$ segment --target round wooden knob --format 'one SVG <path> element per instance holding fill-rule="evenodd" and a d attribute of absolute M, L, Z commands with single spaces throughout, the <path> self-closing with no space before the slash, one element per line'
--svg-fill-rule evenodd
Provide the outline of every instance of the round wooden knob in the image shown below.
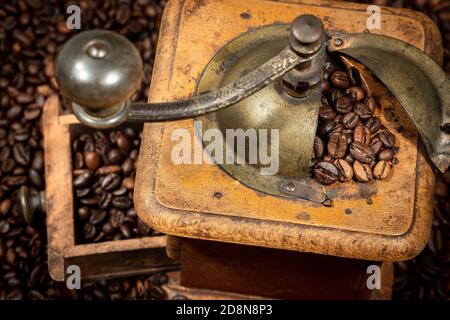
<path fill-rule="evenodd" d="M 128 39 L 116 33 L 104 30 L 92 30 L 78 34 L 65 43 L 56 60 L 55 68 L 57 80 L 62 94 L 73 102 L 93 112 L 102 112 L 107 114 L 106 109 L 110 109 L 111 113 L 124 104 L 139 87 L 141 82 L 143 70 L 142 62 L 138 51 Z"/>

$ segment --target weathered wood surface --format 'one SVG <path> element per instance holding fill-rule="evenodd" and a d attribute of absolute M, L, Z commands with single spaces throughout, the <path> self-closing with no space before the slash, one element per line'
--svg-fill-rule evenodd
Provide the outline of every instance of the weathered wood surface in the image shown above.
<path fill-rule="evenodd" d="M 170 153 L 175 143 L 169 138 L 174 128 L 188 128 L 193 133 L 193 120 L 145 125 L 136 181 L 135 198 L 136 207 L 141 219 L 156 229 L 172 235 L 276 248 L 371 260 L 397 261 L 412 258 L 422 250 L 427 240 L 431 225 L 431 204 L 434 181 L 432 170 L 424 157 L 424 150 L 418 143 L 417 133 L 401 108 L 391 101 L 384 101 L 385 106 L 391 102 L 399 124 L 406 128 L 403 134 L 397 136 L 400 148 L 399 157 L 400 162 L 389 179 L 364 185 L 358 183 L 331 186 L 336 196 L 334 208 L 326 208 L 301 200 L 291 200 L 265 195 L 242 185 L 213 165 L 174 165 L 170 159 Z M 368 15 L 366 5 L 324 1 L 208 1 L 182 0 L 169 2 L 164 14 L 150 92 L 149 101 L 168 101 L 190 96 L 194 93 L 198 79 L 207 63 L 221 47 L 240 34 L 256 27 L 280 22 L 289 23 L 302 12 L 321 16 L 327 29 L 351 32 L 364 32 Z M 442 49 L 437 28 L 424 15 L 401 9 L 383 9 L 383 29 L 373 31 L 406 41 L 423 50 L 440 63 L 442 58 Z M 219 191 L 223 196 L 219 200 L 212 196 Z M 393 130 L 395 124 L 388 121 L 387 126 Z M 372 199 L 373 205 L 367 205 L 367 196 Z M 352 215 L 344 214 L 346 208 L 352 210 Z"/>

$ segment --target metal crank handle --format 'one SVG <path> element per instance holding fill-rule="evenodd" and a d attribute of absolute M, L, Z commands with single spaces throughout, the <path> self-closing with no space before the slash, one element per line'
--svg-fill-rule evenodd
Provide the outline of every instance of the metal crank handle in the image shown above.
<path fill-rule="evenodd" d="M 74 114 L 83 124 L 96 128 L 109 128 L 117 126 L 126 121 L 135 122 L 154 122 L 175 120 L 195 117 L 227 107 L 262 89 L 297 66 L 311 61 L 319 54 L 323 44 L 323 27 L 320 20 L 310 15 L 303 15 L 294 20 L 289 38 L 289 45 L 277 55 L 246 75 L 232 83 L 221 88 L 198 96 L 172 102 L 150 103 L 141 102 L 131 103 L 128 98 L 140 87 L 142 75 L 142 62 L 136 48 L 123 36 L 109 31 L 99 30 L 86 31 L 72 38 L 66 43 L 56 59 L 56 77 L 62 94 L 71 101 Z"/>

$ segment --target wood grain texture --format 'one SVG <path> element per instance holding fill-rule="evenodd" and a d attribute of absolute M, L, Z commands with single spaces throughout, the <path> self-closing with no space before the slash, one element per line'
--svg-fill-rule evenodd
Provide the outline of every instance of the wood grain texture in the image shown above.
<path fill-rule="evenodd" d="M 337 199 L 333 208 L 325 208 L 300 200 L 290 200 L 262 194 L 244 186 L 213 165 L 174 165 L 170 159 L 170 152 L 174 144 L 169 137 L 173 128 L 187 128 L 193 132 L 192 120 L 145 125 L 136 181 L 135 198 L 136 208 L 141 219 L 156 229 L 172 235 L 276 248 L 372 260 L 396 261 L 412 258 L 422 250 L 427 240 L 431 224 L 431 202 L 434 180 L 432 170 L 423 156 L 423 148 L 418 145 L 417 133 L 401 108 L 390 98 L 382 98 L 384 106 L 392 104 L 400 123 L 407 129 L 400 137 L 400 162 L 389 179 L 366 185 L 359 184 L 331 186 Z M 321 16 L 327 29 L 351 32 L 364 32 L 367 6 L 347 3 L 320 1 L 207 1 L 171 1 L 164 14 L 149 99 L 153 102 L 174 100 L 192 95 L 202 71 L 208 62 L 221 47 L 237 36 L 255 27 L 281 22 L 288 23 L 301 12 Z M 383 9 L 383 28 L 375 31 L 406 41 L 423 50 L 440 63 L 442 57 L 442 49 L 437 28 L 423 15 L 400 9 Z M 220 200 L 213 197 L 214 192 L 221 192 L 223 196 Z M 375 204 L 369 206 L 365 200 L 369 195 Z M 354 214 L 344 215 L 345 209 L 351 209 Z M 384 119 L 392 130 L 395 124 Z M 243 19 L 241 13 L 247 13 L 251 18 Z"/>
<path fill-rule="evenodd" d="M 50 275 L 55 281 L 60 281 L 64 280 L 64 252 L 66 248 L 74 245 L 73 198 L 72 189 L 72 183 L 70 139 L 68 128 L 60 125 L 58 120 L 59 112 L 59 101 L 57 96 L 50 96 L 44 107 L 43 120 L 44 153 L 45 161 L 46 200 L 48 251 L 48 266 Z"/>
<path fill-rule="evenodd" d="M 76 244 L 75 236 L 72 176 L 71 143 L 71 131 L 76 127 L 77 131 L 87 130 L 71 115 L 59 116 L 59 101 L 57 96 L 52 96 L 47 101 L 44 107 L 43 121 L 44 137 L 47 220 L 48 252 L 48 265 L 50 276 L 57 281 L 64 281 L 66 276 L 65 269 L 68 265 L 75 264 L 81 267 L 82 276 L 84 280 L 92 280 L 149 273 L 177 268 L 178 263 L 168 258 L 165 252 L 165 236 L 160 236 L 86 244 Z"/>

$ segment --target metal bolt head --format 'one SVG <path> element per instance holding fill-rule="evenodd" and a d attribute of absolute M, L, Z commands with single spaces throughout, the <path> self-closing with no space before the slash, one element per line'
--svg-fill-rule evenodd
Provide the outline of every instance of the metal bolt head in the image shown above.
<path fill-rule="evenodd" d="M 62 94 L 72 101 L 82 106 L 95 111 L 103 110 L 116 107 L 127 101 L 140 86 L 143 70 L 140 54 L 130 41 L 121 35 L 110 31 L 102 30 L 91 30 L 78 34 L 67 41 L 58 55 L 55 63 L 56 78 Z"/>
<path fill-rule="evenodd" d="M 317 42 L 321 40 L 324 30 L 323 25 L 321 20 L 313 15 L 306 14 L 308 15 L 302 15 L 296 18 L 291 25 L 292 29 L 291 33 L 297 41 L 303 44 L 312 44 Z"/>

